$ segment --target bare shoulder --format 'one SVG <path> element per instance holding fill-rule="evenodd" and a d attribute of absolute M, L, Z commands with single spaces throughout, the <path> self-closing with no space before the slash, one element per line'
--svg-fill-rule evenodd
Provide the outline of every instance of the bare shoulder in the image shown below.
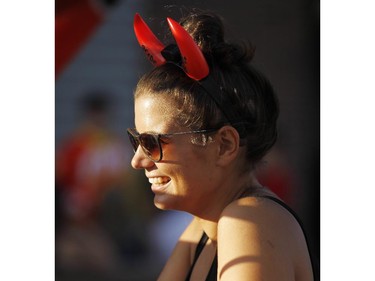
<path fill-rule="evenodd" d="M 284 230 L 290 234 L 290 231 L 294 230 L 298 231 L 300 227 L 294 216 L 284 207 L 270 199 L 262 197 L 246 197 L 237 200 L 228 205 L 223 211 L 220 217 L 219 225 L 223 227 L 227 224 L 235 223 L 239 226 L 244 225 L 251 226 L 255 226 L 265 231 L 270 230 L 274 230 L 280 226 L 280 231 Z"/>
<path fill-rule="evenodd" d="M 235 201 L 228 205 L 223 211 L 220 218 L 218 228 L 218 273 L 221 279 L 219 280 L 245 280 L 251 276 L 250 280 L 311 280 L 309 265 L 310 261 L 304 235 L 299 224 L 291 213 L 281 205 L 269 199 L 260 197 L 246 197 Z"/>
<path fill-rule="evenodd" d="M 272 248 L 273 241 L 284 244 L 287 242 L 292 241 L 301 236 L 304 239 L 302 231 L 298 223 L 292 214 L 281 205 L 269 199 L 261 197 L 246 197 L 235 201 L 228 205 L 223 211 L 220 218 L 218 228 L 219 234 L 224 234 L 227 232 L 239 235 L 242 233 L 246 233 L 246 237 L 253 236 L 263 240 L 258 242 L 266 243 Z M 244 243 L 248 243 L 249 239 L 245 239 Z M 279 244 L 278 250 L 282 250 Z"/>

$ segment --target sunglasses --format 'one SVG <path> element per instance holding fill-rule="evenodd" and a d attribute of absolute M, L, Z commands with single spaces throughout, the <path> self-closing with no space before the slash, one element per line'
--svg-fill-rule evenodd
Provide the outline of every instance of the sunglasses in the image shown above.
<path fill-rule="evenodd" d="M 136 152 L 139 145 L 148 158 L 154 162 L 158 162 L 162 160 L 163 156 L 163 152 L 161 142 L 161 138 L 170 138 L 171 136 L 180 135 L 194 134 L 201 133 L 210 133 L 218 130 L 219 129 L 200 130 L 184 132 L 178 132 L 174 133 L 162 134 L 142 133 L 140 134 L 134 129 L 130 128 L 126 130 L 131 144 L 132 145 L 134 153 Z"/>

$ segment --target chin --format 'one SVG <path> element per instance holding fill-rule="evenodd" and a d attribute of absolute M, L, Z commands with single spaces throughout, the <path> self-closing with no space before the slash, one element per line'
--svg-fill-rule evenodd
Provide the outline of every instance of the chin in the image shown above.
<path fill-rule="evenodd" d="M 154 204 L 158 209 L 165 210 L 170 210 L 170 202 L 167 201 L 171 201 L 164 197 L 167 197 L 164 195 L 155 195 L 154 198 Z"/>
<path fill-rule="evenodd" d="M 178 210 L 183 211 L 181 208 L 180 203 L 179 205 L 176 201 L 176 198 L 174 198 L 171 196 L 167 196 L 164 194 L 162 195 L 155 195 L 154 200 L 154 204 L 158 209 L 163 210 Z"/>

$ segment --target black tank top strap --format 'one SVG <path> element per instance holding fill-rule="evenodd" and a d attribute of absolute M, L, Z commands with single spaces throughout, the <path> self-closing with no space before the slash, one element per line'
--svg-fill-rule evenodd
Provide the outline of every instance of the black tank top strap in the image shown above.
<path fill-rule="evenodd" d="M 217 252 L 213 261 L 209 272 L 206 278 L 206 281 L 216 281 L 217 279 L 217 273 L 218 263 Z"/>
<path fill-rule="evenodd" d="M 281 200 L 275 197 L 268 195 L 263 195 L 258 197 L 270 199 L 271 200 L 285 208 L 286 210 L 290 212 L 297 221 L 301 227 L 303 231 L 304 235 L 305 233 L 304 228 L 302 222 L 295 211 L 284 202 Z M 306 235 L 305 236 L 306 238 Z"/>
<path fill-rule="evenodd" d="M 202 235 L 202 236 L 199 242 L 198 243 L 196 248 L 193 262 L 187 275 L 185 281 L 189 281 L 193 270 L 196 262 L 204 247 L 208 240 L 208 237 L 204 231 Z"/>
<path fill-rule="evenodd" d="M 195 264 L 195 263 L 203 249 L 208 240 L 208 237 L 205 232 L 203 232 L 202 236 L 198 244 L 197 245 L 195 254 L 193 264 Z"/>

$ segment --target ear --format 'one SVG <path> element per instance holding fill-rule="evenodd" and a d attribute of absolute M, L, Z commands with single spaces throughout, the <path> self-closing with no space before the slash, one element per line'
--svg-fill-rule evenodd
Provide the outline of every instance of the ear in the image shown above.
<path fill-rule="evenodd" d="M 217 164 L 220 166 L 226 166 L 232 162 L 237 156 L 239 152 L 240 137 L 237 130 L 231 126 L 227 125 L 219 129 L 216 135 L 216 139 L 218 146 L 218 152 L 217 157 L 218 155 Z"/>

